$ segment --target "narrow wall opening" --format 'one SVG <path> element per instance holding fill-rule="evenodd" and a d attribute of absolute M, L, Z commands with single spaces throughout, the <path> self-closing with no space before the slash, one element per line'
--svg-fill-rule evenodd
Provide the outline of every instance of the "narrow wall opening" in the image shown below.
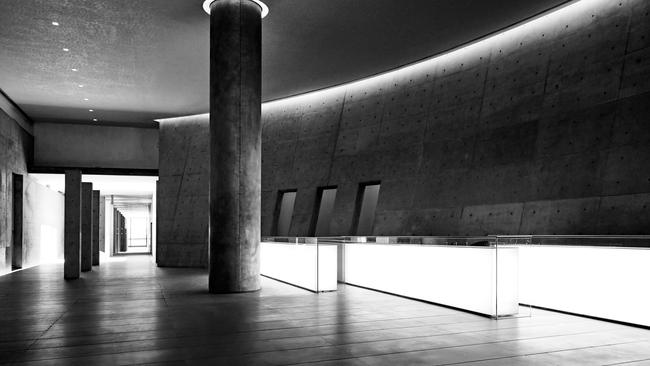
<path fill-rule="evenodd" d="M 296 196 L 296 190 L 280 191 L 279 194 L 276 211 L 276 215 L 275 236 L 289 236 Z"/>
<path fill-rule="evenodd" d="M 312 229 L 310 230 L 311 236 L 321 237 L 330 235 L 330 224 L 333 211 L 337 190 L 337 186 L 331 187 L 322 187 L 318 188 L 315 208 L 314 219 L 312 223 Z"/>
<path fill-rule="evenodd" d="M 357 202 L 356 226 L 355 235 L 372 235 L 373 231 L 376 210 L 380 188 L 380 182 L 371 182 L 369 183 L 364 183 L 360 184 Z"/>

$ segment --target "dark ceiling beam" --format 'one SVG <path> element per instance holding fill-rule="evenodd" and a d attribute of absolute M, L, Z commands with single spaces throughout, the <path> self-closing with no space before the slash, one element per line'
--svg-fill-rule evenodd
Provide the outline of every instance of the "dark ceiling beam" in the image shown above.
<path fill-rule="evenodd" d="M 82 170 L 82 174 L 103 175 L 123 175 L 146 176 L 158 176 L 158 169 L 142 169 L 120 168 L 111 168 L 89 167 L 75 167 L 33 166 L 28 169 L 30 173 L 59 174 L 63 174 L 65 170 L 78 169 Z"/>
<path fill-rule="evenodd" d="M 33 126 L 34 122 L 27 115 L 0 87 L 0 108 L 8 115 L 13 119 L 27 132 L 31 135 L 33 135 Z"/>
<path fill-rule="evenodd" d="M 139 128 L 158 129 L 160 124 L 156 120 L 149 122 L 126 122 L 102 121 L 100 125 L 96 122 L 88 121 L 80 121 L 72 119 L 53 119 L 39 119 L 34 123 L 41 124 L 59 124 L 82 125 L 94 126 L 107 127 L 128 127 Z"/>

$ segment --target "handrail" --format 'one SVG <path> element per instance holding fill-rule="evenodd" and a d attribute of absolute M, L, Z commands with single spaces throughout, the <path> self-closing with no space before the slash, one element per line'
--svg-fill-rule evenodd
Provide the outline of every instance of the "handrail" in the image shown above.
<path fill-rule="evenodd" d="M 357 244 L 383 244 L 438 245 L 461 246 L 487 246 L 510 245 L 537 245 L 609 247 L 632 248 L 650 248 L 650 235 L 487 235 L 483 236 L 341 236 L 319 237 L 263 237 L 261 241 L 272 242 L 282 242 L 300 244 L 336 243 Z"/>

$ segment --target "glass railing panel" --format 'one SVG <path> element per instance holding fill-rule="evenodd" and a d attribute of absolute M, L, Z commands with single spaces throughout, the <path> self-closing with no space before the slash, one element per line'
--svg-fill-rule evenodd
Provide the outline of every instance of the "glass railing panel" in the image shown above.
<path fill-rule="evenodd" d="M 369 236 L 367 237 L 345 237 L 340 245 L 340 254 L 342 258 L 338 264 L 343 268 L 339 272 L 340 280 L 345 283 L 465 310 L 490 316 L 495 316 L 499 313 L 496 304 L 496 251 L 494 237 L 433 237 L 411 236 Z"/>
<path fill-rule="evenodd" d="M 521 300 L 533 290 L 528 282 L 521 280 L 521 259 L 523 254 L 521 248 L 522 245 L 530 245 L 532 242 L 532 236 L 528 235 L 522 235 L 518 236 L 514 235 L 504 236 L 497 235 L 495 242 L 495 265 L 497 269 L 495 278 L 496 296 L 495 302 L 498 310 L 496 318 L 517 317 L 527 317 L 532 316 L 532 309 L 531 305 Z"/>
<path fill-rule="evenodd" d="M 317 255 L 317 292 L 336 291 L 338 286 L 338 249 L 339 245 L 335 242 L 330 242 L 325 238 L 319 238 L 316 243 Z"/>
<path fill-rule="evenodd" d="M 319 238 L 309 237 L 264 237 L 260 245 L 261 249 L 260 272 L 264 276 L 315 292 L 335 291 L 337 286 L 337 243 L 319 243 Z"/>
<path fill-rule="evenodd" d="M 318 291 L 317 268 L 317 248 L 315 243 L 310 243 L 303 238 L 273 238 L 273 240 L 262 240 L 261 247 L 260 272 L 262 275 L 312 291 Z"/>
<path fill-rule="evenodd" d="M 520 255 L 519 262 L 520 302 L 537 307 L 646 326 L 650 326 L 650 291 L 648 291 L 648 279 L 650 279 L 650 236 L 533 235 L 530 243 L 518 243 Z"/>
<path fill-rule="evenodd" d="M 453 307 L 498 318 L 532 316 L 537 308 L 542 308 L 635 324 L 650 326 L 650 291 L 646 291 L 650 270 L 650 236 L 520 235 L 497 235 L 470 237 L 400 236 L 345 236 L 321 238 L 263 238 L 266 243 L 280 243 L 312 247 L 302 249 L 312 255 L 303 262 L 311 264 L 304 277 L 315 278 L 310 284 L 298 281 L 300 286 L 316 291 L 329 291 L 335 277 L 341 282 Z M 299 259 L 283 255 L 284 264 L 297 263 Z"/>

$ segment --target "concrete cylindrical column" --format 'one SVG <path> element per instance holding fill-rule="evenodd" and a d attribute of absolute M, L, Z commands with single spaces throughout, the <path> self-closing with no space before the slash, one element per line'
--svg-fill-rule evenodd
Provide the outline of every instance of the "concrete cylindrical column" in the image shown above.
<path fill-rule="evenodd" d="M 245 292 L 260 290 L 259 259 L 261 200 L 261 7 L 252 0 L 215 0 L 210 5 L 210 201 L 209 244 L 210 269 L 209 276 L 209 292 L 216 293 Z"/>

